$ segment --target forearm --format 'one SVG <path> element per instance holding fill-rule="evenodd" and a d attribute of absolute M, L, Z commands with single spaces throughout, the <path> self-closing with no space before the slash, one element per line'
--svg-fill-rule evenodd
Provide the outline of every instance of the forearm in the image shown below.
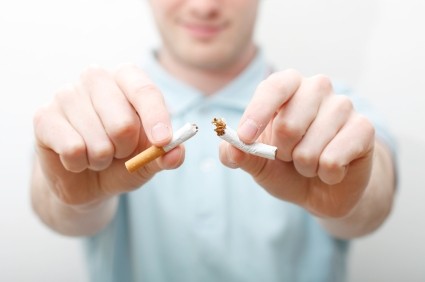
<path fill-rule="evenodd" d="M 319 221 L 327 231 L 338 238 L 347 239 L 358 237 L 369 234 L 378 228 L 385 220 L 389 214 L 392 207 L 395 189 L 395 179 L 393 161 L 388 149 L 386 146 L 376 141 L 374 156 L 374 163 L 370 180 L 368 186 L 359 202 L 349 214 L 343 218 L 336 219 L 326 218 L 320 218 Z"/>
<path fill-rule="evenodd" d="M 71 236 L 82 236 L 95 234 L 105 227 L 111 221 L 115 214 L 118 202 L 118 197 L 113 197 L 88 204 L 77 206 L 71 206 L 61 202 L 55 194 L 51 191 L 40 167 L 36 162 L 33 170 L 31 190 L 31 197 L 33 209 L 44 223 L 52 229 L 61 234 Z"/>

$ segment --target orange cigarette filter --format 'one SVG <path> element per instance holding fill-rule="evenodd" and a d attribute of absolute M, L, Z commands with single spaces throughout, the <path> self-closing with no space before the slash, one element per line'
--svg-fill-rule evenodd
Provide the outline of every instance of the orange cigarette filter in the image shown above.
<path fill-rule="evenodd" d="M 145 165 L 163 155 L 174 148 L 192 137 L 196 134 L 198 130 L 198 125 L 190 123 L 186 123 L 186 124 L 174 133 L 173 132 L 173 137 L 169 144 L 163 147 L 158 147 L 153 145 L 140 153 L 129 160 L 125 162 L 125 166 L 130 173 L 136 171 Z"/>
<path fill-rule="evenodd" d="M 136 171 L 148 163 L 165 154 L 165 150 L 161 147 L 153 146 L 151 146 L 126 162 L 125 165 L 128 171 L 132 172 Z"/>

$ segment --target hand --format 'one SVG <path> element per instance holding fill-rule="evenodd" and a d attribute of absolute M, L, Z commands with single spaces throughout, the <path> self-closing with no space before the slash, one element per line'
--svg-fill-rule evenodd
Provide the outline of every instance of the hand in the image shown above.
<path fill-rule="evenodd" d="M 230 167 L 239 167 L 250 173 L 259 184 L 271 194 L 281 199 L 295 203 L 305 208 L 313 214 L 324 217 L 341 217 L 347 215 L 359 201 L 369 181 L 372 166 L 374 143 L 374 128 L 368 120 L 354 111 L 352 104 L 347 97 L 335 94 L 329 79 L 321 75 L 305 78 L 293 69 L 273 74 L 259 85 L 253 98 L 242 116 L 238 129 L 239 138 L 247 144 L 258 140 L 278 147 L 277 159 L 273 161 L 246 154 L 225 143 L 221 145 L 220 156 L 223 163 Z"/>
<path fill-rule="evenodd" d="M 152 144 L 162 146 L 169 142 L 172 136 L 170 118 L 160 91 L 152 84 L 143 72 L 134 66 L 125 66 L 112 73 L 97 67 L 91 67 L 82 73 L 80 81 L 59 91 L 51 104 L 37 112 L 34 119 L 34 126 L 38 159 L 44 179 L 55 195 L 63 202 L 69 205 L 82 205 L 113 196 L 136 188 L 148 181 L 158 170 L 174 168 L 182 163 L 184 156 L 184 150 L 182 146 L 176 148 L 161 158 L 147 165 L 136 173 L 130 174 L 126 169 L 124 163 L 128 158 L 143 150 Z"/>

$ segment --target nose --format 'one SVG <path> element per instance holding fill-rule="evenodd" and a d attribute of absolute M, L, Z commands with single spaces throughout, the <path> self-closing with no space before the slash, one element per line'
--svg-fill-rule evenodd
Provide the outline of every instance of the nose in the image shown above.
<path fill-rule="evenodd" d="M 218 15 L 220 10 L 220 1 L 218 0 L 191 0 L 189 1 L 188 1 L 190 12 L 194 14 L 195 16 L 203 18 L 212 18 Z"/>

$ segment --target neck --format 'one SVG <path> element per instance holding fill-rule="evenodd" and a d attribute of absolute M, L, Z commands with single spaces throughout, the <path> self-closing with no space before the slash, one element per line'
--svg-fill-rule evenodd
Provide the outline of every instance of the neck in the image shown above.
<path fill-rule="evenodd" d="M 220 66 L 210 67 L 188 64 L 178 60 L 171 54 L 162 48 L 158 54 L 158 60 L 163 67 L 174 76 L 198 89 L 206 95 L 210 95 L 215 93 L 229 83 L 243 71 L 247 67 L 254 57 L 256 53 L 256 48 L 253 46 L 248 48 L 234 60 L 226 64 Z"/>

